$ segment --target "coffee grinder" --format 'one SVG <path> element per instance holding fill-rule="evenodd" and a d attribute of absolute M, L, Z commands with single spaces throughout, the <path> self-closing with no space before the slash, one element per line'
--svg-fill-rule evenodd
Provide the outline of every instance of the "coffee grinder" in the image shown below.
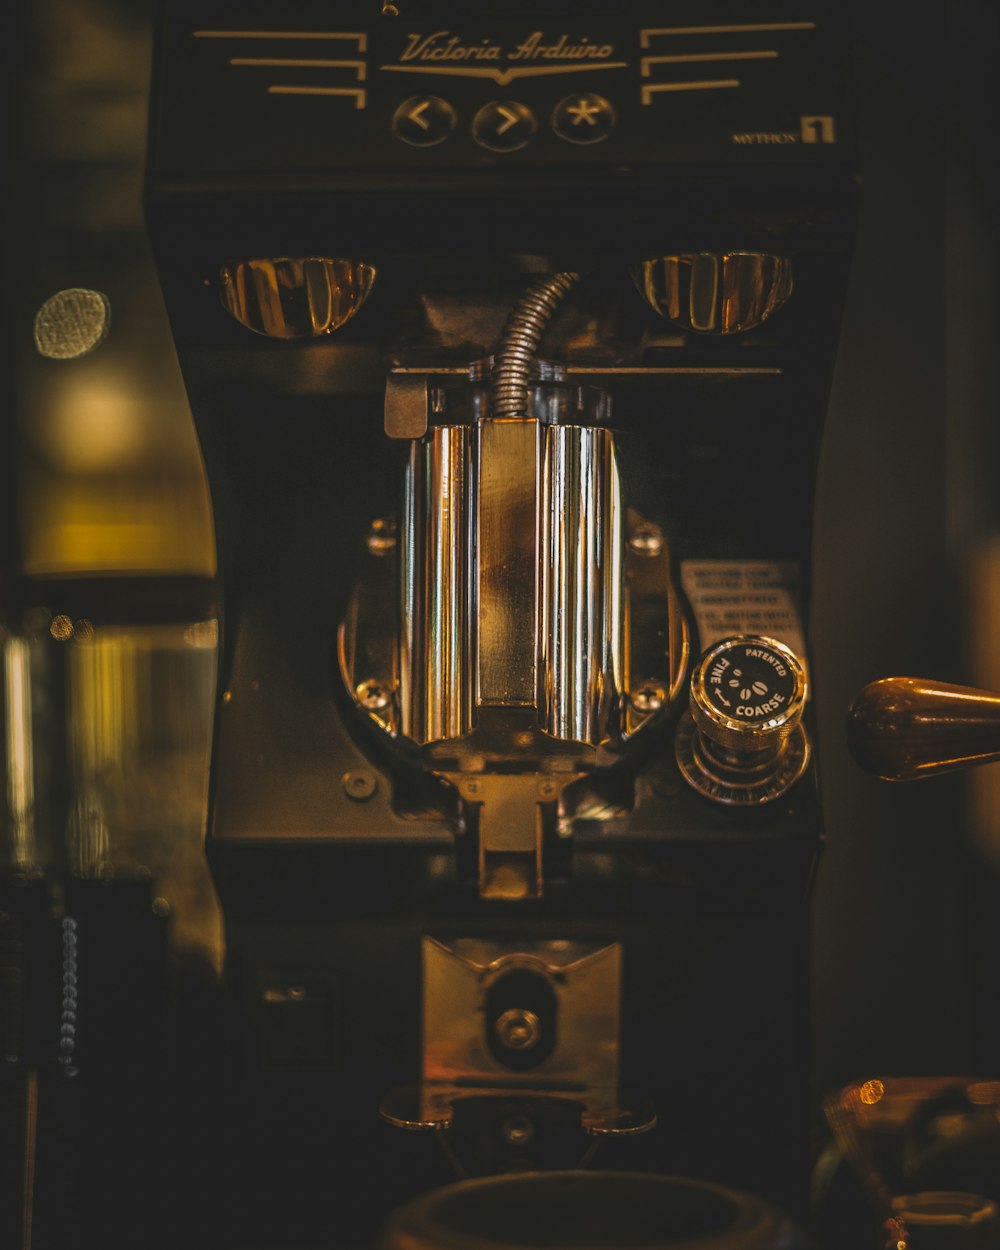
<path fill-rule="evenodd" d="M 335 1228 L 344 1245 L 361 1244 L 395 1204 L 460 1176 L 596 1165 L 721 1181 L 801 1212 L 806 1198 L 808 889 L 821 838 L 806 639 L 813 480 L 856 207 L 844 38 L 833 9 L 803 3 L 701 8 L 682 3 L 501 2 L 474 7 L 439 1 L 165 0 L 158 30 L 147 194 L 149 225 L 213 496 L 224 597 L 207 851 L 226 914 L 228 1022 L 218 1182 L 228 1220 L 275 1246 Z"/>

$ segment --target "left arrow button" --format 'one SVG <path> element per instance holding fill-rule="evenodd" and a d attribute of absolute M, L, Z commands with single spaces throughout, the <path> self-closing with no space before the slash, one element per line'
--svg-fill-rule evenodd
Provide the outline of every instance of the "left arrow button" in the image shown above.
<path fill-rule="evenodd" d="M 437 96 L 413 96 L 402 101 L 394 112 L 392 120 L 392 131 L 397 138 L 409 145 L 423 147 L 434 146 L 446 140 L 457 124 L 457 114 L 449 102 Z"/>

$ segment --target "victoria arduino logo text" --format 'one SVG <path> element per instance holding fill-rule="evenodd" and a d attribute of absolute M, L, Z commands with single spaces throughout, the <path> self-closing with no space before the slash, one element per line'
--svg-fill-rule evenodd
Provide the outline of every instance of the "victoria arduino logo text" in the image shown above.
<path fill-rule="evenodd" d="M 471 63 L 486 62 L 605 61 L 614 55 L 615 47 L 562 33 L 557 36 L 549 36 L 543 31 L 534 31 L 513 47 L 497 44 L 488 36 L 477 42 L 465 42 L 447 29 L 427 34 L 410 34 L 405 48 L 400 57 L 401 62 Z"/>

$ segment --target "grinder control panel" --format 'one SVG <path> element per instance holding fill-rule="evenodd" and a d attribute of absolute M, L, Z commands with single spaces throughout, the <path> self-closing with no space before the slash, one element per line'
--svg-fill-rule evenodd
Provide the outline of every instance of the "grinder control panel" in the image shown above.
<path fill-rule="evenodd" d="M 612 15 L 590 11 L 485 18 L 473 6 L 468 17 L 383 17 L 376 3 L 272 5 L 177 0 L 167 5 L 161 50 L 156 167 L 163 174 L 305 171 L 398 171 L 522 165 L 532 167 L 685 163 L 822 163 L 847 159 L 851 140 L 841 33 L 833 15 L 808 4 L 717 5 L 666 4 L 624 7 Z"/>

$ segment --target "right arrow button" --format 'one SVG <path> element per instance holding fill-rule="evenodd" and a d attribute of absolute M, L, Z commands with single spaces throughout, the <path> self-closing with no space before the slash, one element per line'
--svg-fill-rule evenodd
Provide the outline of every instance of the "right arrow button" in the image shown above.
<path fill-rule="evenodd" d="M 517 101 L 506 100 L 491 102 L 482 107 L 473 118 L 472 127 L 473 138 L 481 146 L 497 152 L 512 152 L 524 147 L 537 129 L 537 121 L 529 108 Z"/>

